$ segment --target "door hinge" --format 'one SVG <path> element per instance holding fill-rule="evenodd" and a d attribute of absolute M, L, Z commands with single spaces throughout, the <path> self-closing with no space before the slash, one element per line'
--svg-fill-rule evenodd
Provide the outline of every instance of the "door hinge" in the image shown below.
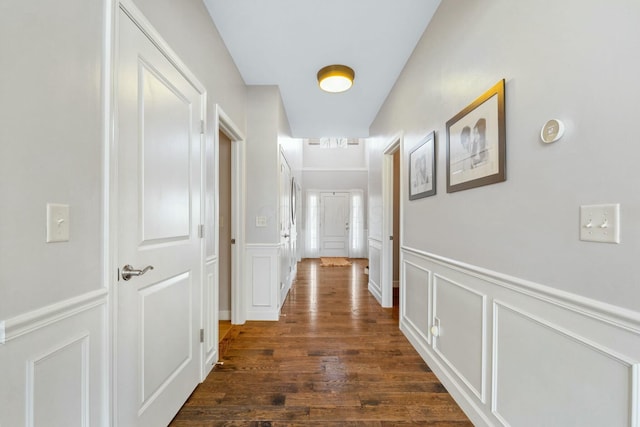
<path fill-rule="evenodd" d="M 204 341 L 204 329 L 200 329 L 200 342 L 203 343 Z"/>
<path fill-rule="evenodd" d="M 204 238 L 205 231 L 205 227 L 204 224 L 200 224 L 198 227 L 198 234 L 200 238 Z"/>
<path fill-rule="evenodd" d="M 234 238 L 231 239 L 231 244 L 236 244 L 236 239 Z"/>
<path fill-rule="evenodd" d="M 204 120 L 201 120 L 200 123 L 200 132 L 203 136 L 205 132 L 205 124 Z"/>
<path fill-rule="evenodd" d="M 389 236 L 389 240 L 393 241 L 393 236 Z"/>

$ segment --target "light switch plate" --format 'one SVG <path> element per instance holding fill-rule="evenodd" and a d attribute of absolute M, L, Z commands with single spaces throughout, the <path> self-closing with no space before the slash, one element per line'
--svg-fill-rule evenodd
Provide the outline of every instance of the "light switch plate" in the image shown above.
<path fill-rule="evenodd" d="M 603 204 L 601 205 L 584 205 L 580 207 L 580 240 L 586 241 L 612 243 L 620 243 L 620 225 L 619 204 Z"/>
<path fill-rule="evenodd" d="M 256 219 L 256 227 L 266 227 L 267 225 L 267 217 L 261 216 L 257 216 Z"/>
<path fill-rule="evenodd" d="M 48 243 L 69 241 L 69 205 L 57 204 L 48 203 L 47 206 L 47 217 L 46 238 L 46 242 Z"/>

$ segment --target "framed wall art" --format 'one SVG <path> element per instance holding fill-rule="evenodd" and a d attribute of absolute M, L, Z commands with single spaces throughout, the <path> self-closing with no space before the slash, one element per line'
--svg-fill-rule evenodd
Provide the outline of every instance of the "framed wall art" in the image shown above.
<path fill-rule="evenodd" d="M 428 136 L 419 143 L 409 154 L 409 200 L 415 200 L 436 194 L 436 189 L 435 132 L 431 132 Z"/>
<path fill-rule="evenodd" d="M 447 193 L 459 191 L 504 181 L 506 180 L 506 139 L 505 116 L 505 80 L 503 79 L 457 114 L 446 123 L 447 153 L 446 157 L 447 165 Z"/>

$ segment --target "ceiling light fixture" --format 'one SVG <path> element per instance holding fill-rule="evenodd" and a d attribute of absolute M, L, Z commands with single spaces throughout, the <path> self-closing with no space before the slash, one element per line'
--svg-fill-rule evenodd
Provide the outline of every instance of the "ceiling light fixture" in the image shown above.
<path fill-rule="evenodd" d="M 318 83 L 321 89 L 327 92 L 336 93 L 343 92 L 351 88 L 355 75 L 354 70 L 347 66 L 343 65 L 329 65 L 319 70 L 317 74 Z"/>

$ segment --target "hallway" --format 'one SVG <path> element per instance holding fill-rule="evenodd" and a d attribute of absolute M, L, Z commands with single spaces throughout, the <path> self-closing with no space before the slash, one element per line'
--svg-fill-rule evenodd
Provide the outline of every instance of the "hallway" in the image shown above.
<path fill-rule="evenodd" d="M 217 367 L 195 391 L 172 422 L 172 427 L 189 426 L 242 425 L 269 426 L 343 426 L 347 425 L 380 426 L 414 425 L 447 427 L 472 425 L 428 367 L 399 330 L 397 309 L 382 309 L 367 289 L 367 276 L 362 273 L 367 260 L 354 260 L 351 267 L 321 267 L 318 259 L 307 259 L 298 264 L 298 274 L 283 308 L 280 322 L 249 322 L 242 326 L 236 326 L 238 334 L 223 357 L 224 365 Z"/>

